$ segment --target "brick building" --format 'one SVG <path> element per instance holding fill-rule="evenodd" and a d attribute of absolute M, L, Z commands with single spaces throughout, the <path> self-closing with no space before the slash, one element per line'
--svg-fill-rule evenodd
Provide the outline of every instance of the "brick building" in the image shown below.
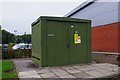
<path fill-rule="evenodd" d="M 120 29 L 120 21 L 119 16 L 118 16 L 120 12 L 120 7 L 119 9 L 120 2 L 117 2 L 120 0 L 117 0 L 113 2 L 104 2 L 104 0 L 89 0 L 82 4 L 77 7 L 67 14 L 66 13 L 65 17 L 75 18 L 86 19 L 92 20 L 92 51 L 103 52 L 113 52 L 117 53 L 120 52 L 120 37 L 119 33 Z"/>

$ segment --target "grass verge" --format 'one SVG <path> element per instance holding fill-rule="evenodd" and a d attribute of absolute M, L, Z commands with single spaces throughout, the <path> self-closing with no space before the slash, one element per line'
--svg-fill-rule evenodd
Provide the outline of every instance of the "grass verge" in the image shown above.
<path fill-rule="evenodd" d="M 15 70 L 15 68 L 13 62 L 9 60 L 4 60 L 0 61 L 0 69 L 1 67 L 0 72 L 2 72 L 2 74 L 0 74 L 1 76 L 0 77 L 4 80 L 8 78 L 15 78 L 17 80 L 18 76 Z"/>

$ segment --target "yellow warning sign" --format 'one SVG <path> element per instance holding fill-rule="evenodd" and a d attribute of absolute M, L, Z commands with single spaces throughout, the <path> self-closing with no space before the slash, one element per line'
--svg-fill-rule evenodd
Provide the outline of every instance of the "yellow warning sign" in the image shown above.
<path fill-rule="evenodd" d="M 78 34 L 74 34 L 74 44 L 78 44 Z"/>
<path fill-rule="evenodd" d="M 74 44 L 78 44 L 81 43 L 81 36 L 77 35 L 79 34 L 74 34 Z"/>

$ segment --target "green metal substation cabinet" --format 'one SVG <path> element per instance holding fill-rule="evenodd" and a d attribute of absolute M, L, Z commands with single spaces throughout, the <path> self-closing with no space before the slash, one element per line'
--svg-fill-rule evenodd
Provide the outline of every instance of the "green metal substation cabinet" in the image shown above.
<path fill-rule="evenodd" d="M 57 66 L 73 64 L 80 64 L 91 63 L 91 21 L 89 20 L 78 19 L 72 18 L 57 17 L 53 17 L 41 16 L 36 21 L 32 23 L 32 57 L 33 62 L 37 64 L 42 67 L 51 66 Z"/>

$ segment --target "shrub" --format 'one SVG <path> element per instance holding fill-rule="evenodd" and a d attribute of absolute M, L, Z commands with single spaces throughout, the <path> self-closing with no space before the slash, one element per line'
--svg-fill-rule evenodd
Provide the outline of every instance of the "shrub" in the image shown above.
<path fill-rule="evenodd" d="M 8 53 L 7 49 L 2 49 L 2 59 L 9 59 L 10 58 Z"/>

